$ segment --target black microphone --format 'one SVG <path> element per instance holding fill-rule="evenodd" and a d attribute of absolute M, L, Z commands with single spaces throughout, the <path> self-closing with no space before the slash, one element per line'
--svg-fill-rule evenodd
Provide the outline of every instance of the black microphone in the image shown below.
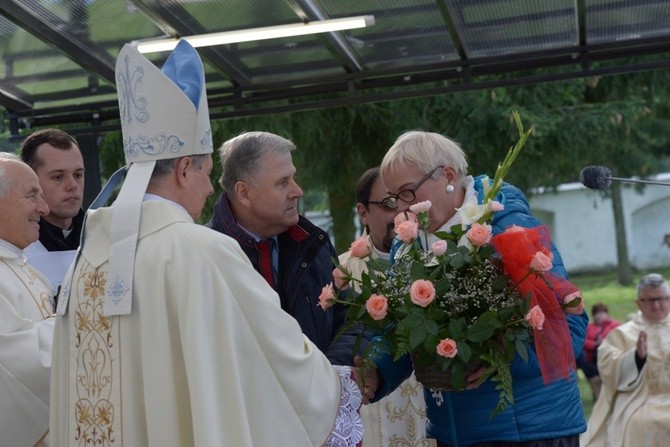
<path fill-rule="evenodd" d="M 611 176 L 612 172 L 609 168 L 602 166 L 585 166 L 580 173 L 580 182 L 589 189 L 604 190 L 609 188 L 612 180 L 624 182 L 645 184 L 649 184 L 665 186 L 670 186 L 670 183 L 665 182 L 626 178 L 620 178 Z"/>

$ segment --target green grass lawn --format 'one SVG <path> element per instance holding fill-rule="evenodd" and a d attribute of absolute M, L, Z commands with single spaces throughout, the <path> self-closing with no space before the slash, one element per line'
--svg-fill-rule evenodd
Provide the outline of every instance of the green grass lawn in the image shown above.
<path fill-rule="evenodd" d="M 616 272 L 611 272 L 577 275 L 572 275 L 570 279 L 581 290 L 589 317 L 591 317 L 591 307 L 598 302 L 603 302 L 608 306 L 610 315 L 614 318 L 622 322 L 626 321 L 628 314 L 638 311 L 635 303 L 637 283 L 640 277 L 652 271 L 640 271 L 633 274 L 633 284 L 629 286 L 618 285 Z M 579 374 L 579 385 L 586 418 L 590 416 L 594 402 L 589 384 L 588 384 L 580 369 Z M 662 274 L 665 278 L 670 279 L 670 268 L 653 269 L 654 272 Z"/>

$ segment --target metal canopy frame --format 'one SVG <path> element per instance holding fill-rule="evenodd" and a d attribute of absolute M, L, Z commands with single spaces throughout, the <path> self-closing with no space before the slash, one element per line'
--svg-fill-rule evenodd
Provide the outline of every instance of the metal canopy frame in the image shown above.
<path fill-rule="evenodd" d="M 14 133 L 23 127 L 80 124 L 83 130 L 94 126 L 100 131 L 119 129 L 114 72 L 115 58 L 123 44 L 144 38 L 173 37 L 358 15 L 375 15 L 376 25 L 359 30 L 198 49 L 205 63 L 211 119 L 216 119 L 347 105 L 486 88 L 663 68 L 670 67 L 670 2 L 663 0 L 211 0 L 0 0 L 0 105 L 8 111 Z M 155 64 L 161 64 L 167 54 L 148 55 Z"/>

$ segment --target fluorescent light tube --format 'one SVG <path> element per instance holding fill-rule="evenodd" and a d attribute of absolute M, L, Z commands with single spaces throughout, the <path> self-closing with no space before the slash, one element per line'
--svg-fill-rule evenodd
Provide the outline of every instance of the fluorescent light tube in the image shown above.
<path fill-rule="evenodd" d="M 194 47 L 210 46 L 288 37 L 346 30 L 366 27 L 376 24 L 373 15 L 313 21 L 305 23 L 282 25 L 258 28 L 206 34 L 182 37 Z M 139 52 L 144 53 L 171 51 L 180 39 L 168 38 L 166 39 L 150 39 L 133 42 Z"/>

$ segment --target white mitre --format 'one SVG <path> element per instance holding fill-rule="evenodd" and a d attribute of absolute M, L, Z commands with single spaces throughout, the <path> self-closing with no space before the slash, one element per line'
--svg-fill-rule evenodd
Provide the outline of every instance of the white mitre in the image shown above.
<path fill-rule="evenodd" d="M 126 162 L 129 166 L 125 180 L 117 198 L 111 206 L 113 210 L 108 279 L 105 295 L 104 315 L 125 315 L 131 312 L 134 265 L 141 210 L 141 203 L 157 160 L 212 153 L 213 149 L 203 65 L 195 49 L 187 42 L 182 40 L 171 53 L 161 71 L 132 46 L 126 44 L 119 54 L 115 69 L 125 157 Z"/>

